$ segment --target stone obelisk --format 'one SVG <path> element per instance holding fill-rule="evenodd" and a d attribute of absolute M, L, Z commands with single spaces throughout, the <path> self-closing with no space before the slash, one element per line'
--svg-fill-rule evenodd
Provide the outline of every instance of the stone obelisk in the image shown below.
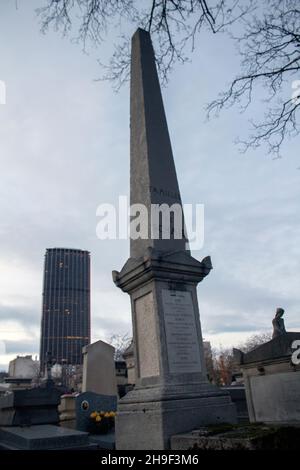
<path fill-rule="evenodd" d="M 208 383 L 205 366 L 196 288 L 198 283 L 209 273 L 212 267 L 208 256 L 201 263 L 191 256 L 183 229 L 181 238 L 170 237 L 166 240 L 161 236 L 157 238 L 138 238 L 130 240 L 130 257 L 120 272 L 113 271 L 114 283 L 131 297 L 136 383 L 135 388 L 119 401 L 116 422 L 116 449 L 169 449 L 171 435 L 192 430 L 206 424 L 236 421 L 235 408 L 227 394 Z M 130 204 L 142 204 L 150 211 L 152 204 L 166 204 L 170 207 L 175 203 L 182 208 L 178 183 L 151 39 L 148 32 L 138 29 L 132 39 L 130 116 L 131 139 L 130 144 Z"/>

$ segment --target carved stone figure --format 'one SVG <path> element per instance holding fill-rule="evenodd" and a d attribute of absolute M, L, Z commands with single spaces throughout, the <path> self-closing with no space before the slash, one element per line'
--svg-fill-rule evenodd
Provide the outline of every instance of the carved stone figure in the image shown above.
<path fill-rule="evenodd" d="M 274 338 L 281 335 L 286 333 L 285 325 L 284 324 L 284 320 L 282 317 L 284 313 L 284 309 L 281 308 L 277 308 L 275 317 L 274 318 L 272 321 L 273 327 L 273 335 L 272 337 Z"/>

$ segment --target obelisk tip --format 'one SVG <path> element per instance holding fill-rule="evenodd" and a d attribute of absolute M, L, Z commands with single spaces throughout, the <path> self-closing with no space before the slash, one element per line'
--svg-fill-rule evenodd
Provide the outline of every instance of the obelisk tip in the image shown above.
<path fill-rule="evenodd" d="M 150 38 L 150 34 L 149 31 L 146 30 L 141 28 L 138 28 L 135 32 L 132 37 L 132 39 L 136 37 L 144 37 L 142 36 L 146 37 L 146 36 Z"/>

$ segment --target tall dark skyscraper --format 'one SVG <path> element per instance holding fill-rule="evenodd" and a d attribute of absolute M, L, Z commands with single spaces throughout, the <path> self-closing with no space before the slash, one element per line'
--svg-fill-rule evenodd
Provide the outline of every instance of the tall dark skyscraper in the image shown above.
<path fill-rule="evenodd" d="M 53 248 L 46 250 L 44 270 L 43 298 L 42 313 L 40 354 L 41 370 L 44 370 L 48 352 L 55 358 L 58 363 L 65 363 L 75 365 L 82 363 L 82 347 L 90 343 L 90 252 L 77 249 Z"/>

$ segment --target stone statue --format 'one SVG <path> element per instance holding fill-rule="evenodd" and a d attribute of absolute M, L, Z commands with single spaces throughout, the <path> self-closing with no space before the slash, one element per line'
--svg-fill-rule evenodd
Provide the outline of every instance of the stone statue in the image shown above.
<path fill-rule="evenodd" d="M 275 317 L 274 318 L 272 321 L 273 327 L 273 333 L 272 338 L 274 338 L 286 333 L 285 325 L 284 324 L 284 320 L 282 317 L 284 313 L 284 309 L 280 308 L 277 308 Z"/>

